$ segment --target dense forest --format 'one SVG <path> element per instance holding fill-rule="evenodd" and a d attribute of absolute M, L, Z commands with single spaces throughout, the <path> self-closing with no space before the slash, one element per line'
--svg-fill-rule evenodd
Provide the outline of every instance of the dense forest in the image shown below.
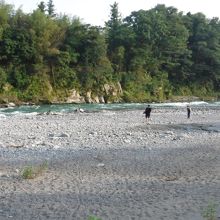
<path fill-rule="evenodd" d="M 91 97 L 102 97 L 102 102 L 139 102 L 162 101 L 178 96 L 196 96 L 201 98 L 220 97 L 220 22 L 218 18 L 209 19 L 202 13 L 191 14 L 191 13 L 184 14 L 173 7 L 167 7 L 163 5 L 158 5 L 153 9 L 135 11 L 123 19 L 120 14 L 119 6 L 116 2 L 110 6 L 109 19 L 103 27 L 83 23 L 80 18 L 63 15 L 57 15 L 53 1 L 49 0 L 47 3 L 41 2 L 32 13 L 25 13 L 20 9 L 15 10 L 13 5 L 0 1 L 0 102 L 63 102 L 74 91 L 82 96 L 86 97 L 89 93 Z"/>

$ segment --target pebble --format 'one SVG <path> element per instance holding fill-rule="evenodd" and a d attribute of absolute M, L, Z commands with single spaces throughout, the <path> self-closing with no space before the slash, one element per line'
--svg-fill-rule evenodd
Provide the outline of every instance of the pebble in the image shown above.
<path fill-rule="evenodd" d="M 97 167 L 104 167 L 106 165 L 104 163 L 101 163 L 97 164 Z"/>

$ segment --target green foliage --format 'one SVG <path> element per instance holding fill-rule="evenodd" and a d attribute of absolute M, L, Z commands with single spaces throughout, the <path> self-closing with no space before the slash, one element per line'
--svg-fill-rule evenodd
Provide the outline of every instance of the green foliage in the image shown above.
<path fill-rule="evenodd" d="M 50 83 L 47 75 L 43 74 L 41 75 L 36 75 L 32 77 L 31 78 L 31 82 L 27 88 L 23 93 L 23 99 L 25 99 L 27 101 L 42 102 L 46 102 L 51 100 L 53 94 L 53 90 Z"/>
<path fill-rule="evenodd" d="M 46 9 L 46 8 L 45 4 L 42 0 L 38 5 L 39 10 L 43 13 L 45 13 Z"/>
<path fill-rule="evenodd" d="M 124 89 L 123 98 L 126 102 L 143 102 L 151 100 L 151 94 L 147 87 L 151 82 L 151 77 L 146 73 L 142 70 L 140 70 L 135 72 L 131 72 L 125 73 L 122 77 L 122 85 Z"/>
<path fill-rule="evenodd" d="M 207 220 L 217 220 L 217 213 L 216 208 L 217 210 L 217 204 L 213 203 L 210 202 L 207 207 L 203 210 L 203 214 L 202 212 L 204 218 Z"/>
<path fill-rule="evenodd" d="M 15 68 L 10 71 L 12 72 L 9 72 L 9 83 L 16 88 L 22 91 L 24 91 L 27 87 L 29 85 L 30 79 L 27 74 L 24 66 L 22 66 L 19 68 L 15 67 Z"/>
<path fill-rule="evenodd" d="M 3 88 L 7 81 L 7 75 L 5 71 L 1 68 L 0 69 L 0 80 L 1 78 L 0 83 L 0 91 L 3 91 Z"/>
<path fill-rule="evenodd" d="M 192 93 L 191 89 L 187 86 L 180 86 L 175 90 L 175 94 L 181 96 L 191 96 L 192 94 Z"/>
<path fill-rule="evenodd" d="M 33 179 L 39 176 L 48 169 L 48 164 L 45 160 L 45 162 L 37 166 L 28 166 L 23 169 L 21 173 L 22 178 L 25 179 Z"/>
<path fill-rule="evenodd" d="M 118 5 L 115 1 L 113 5 L 111 5 L 111 9 L 110 20 L 107 22 L 106 23 L 107 35 L 108 47 L 108 52 L 110 56 L 113 55 L 114 51 L 119 45 L 120 36 L 121 32 L 122 21 L 121 16 L 119 12 Z"/>
<path fill-rule="evenodd" d="M 27 179 L 33 179 L 34 178 L 33 169 L 32 167 L 28 167 L 24 168 L 24 170 L 22 172 L 22 178 Z"/>
<path fill-rule="evenodd" d="M 53 5 L 53 0 L 49 0 L 47 4 L 47 11 L 49 16 L 51 17 L 55 17 L 56 16 L 55 12 L 54 3 Z"/>
<path fill-rule="evenodd" d="M 0 92 L 5 98 L 8 94 L 9 99 L 18 99 L 38 102 L 45 101 L 50 101 L 66 94 L 72 89 L 76 89 L 84 93 L 90 91 L 94 94 L 105 95 L 107 100 L 115 100 L 103 92 L 103 85 L 120 82 L 123 92 L 123 100 L 131 102 L 162 101 L 174 95 L 209 97 L 220 93 L 220 22 L 218 18 L 208 19 L 202 13 L 184 15 L 175 8 L 159 5 L 149 10 L 135 11 L 122 20 L 119 10 L 119 5 L 115 2 L 110 7 L 110 17 L 104 28 L 82 24 L 79 18 L 70 18 L 66 16 L 56 16 L 53 1 L 49 0 L 46 4 L 41 1 L 36 10 L 29 14 L 23 13 L 21 9 L 14 11 L 12 6 L 0 1 Z M 8 91 L 5 85 L 12 86 Z"/>

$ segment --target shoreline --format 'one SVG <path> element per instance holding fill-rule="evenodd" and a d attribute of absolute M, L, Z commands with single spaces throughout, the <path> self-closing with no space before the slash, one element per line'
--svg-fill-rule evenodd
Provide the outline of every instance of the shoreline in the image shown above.
<path fill-rule="evenodd" d="M 145 219 L 153 220 L 157 219 L 174 220 L 198 220 L 202 219 L 202 213 L 211 201 L 217 204 L 216 213 L 220 217 L 220 132 L 219 128 L 220 120 L 220 110 L 193 110 L 190 121 L 186 119 L 186 111 L 181 109 L 169 111 L 162 109 L 152 111 L 150 124 L 146 123 L 142 110 L 96 112 L 92 114 L 88 113 L 71 113 L 59 115 L 31 115 L 0 118 L 0 195 L 2 199 L 0 203 L 0 219 L 51 219 L 88 219 L 90 215 L 105 219 Z M 40 176 L 35 179 L 27 180 L 21 178 L 21 172 L 24 167 L 30 165 L 38 165 L 44 162 L 48 161 L 48 169 Z"/>
<path fill-rule="evenodd" d="M 17 107 L 26 106 L 46 105 L 77 105 L 94 104 L 126 104 L 126 102 L 119 102 L 103 103 L 99 103 L 93 102 L 95 103 L 85 102 L 50 102 L 52 101 L 44 102 L 25 102 L 20 100 L 15 102 L 11 101 L 4 101 L 0 103 L 0 109 L 3 108 Z M 145 103 L 140 102 L 140 104 L 147 104 L 147 103 L 151 104 L 158 103 L 156 104 L 162 103 L 166 104 L 167 103 L 174 103 L 189 102 L 187 103 L 194 102 L 216 102 L 220 101 L 219 97 L 214 96 L 208 97 L 187 96 L 174 96 L 170 99 L 168 99 L 161 101 L 160 100 L 152 102 L 143 102 Z M 132 103 L 134 102 L 129 102 Z"/>

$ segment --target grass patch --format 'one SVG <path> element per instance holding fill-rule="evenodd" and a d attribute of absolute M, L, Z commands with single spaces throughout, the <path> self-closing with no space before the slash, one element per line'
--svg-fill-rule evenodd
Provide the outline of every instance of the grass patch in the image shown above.
<path fill-rule="evenodd" d="M 208 206 L 203 210 L 203 216 L 202 214 L 203 218 L 205 218 L 207 220 L 217 220 L 217 204 L 213 203 L 214 202 L 209 202 Z"/>
<path fill-rule="evenodd" d="M 22 178 L 25 179 L 33 179 L 41 175 L 42 175 L 42 173 L 46 171 L 48 167 L 48 164 L 46 160 L 45 162 L 37 166 L 28 166 L 23 169 L 21 173 Z"/>

